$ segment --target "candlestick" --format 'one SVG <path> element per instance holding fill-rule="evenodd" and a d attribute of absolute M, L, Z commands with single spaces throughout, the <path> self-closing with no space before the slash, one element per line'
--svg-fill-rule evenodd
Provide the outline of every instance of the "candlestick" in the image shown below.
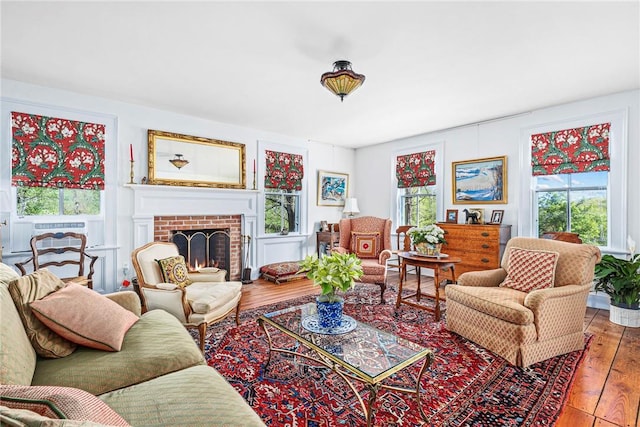
<path fill-rule="evenodd" d="M 130 179 L 129 184 L 134 184 L 134 161 L 132 160 L 130 160 Z"/>
<path fill-rule="evenodd" d="M 254 168 L 253 175 L 253 190 L 254 190 L 258 189 L 256 187 L 256 172 Z"/>

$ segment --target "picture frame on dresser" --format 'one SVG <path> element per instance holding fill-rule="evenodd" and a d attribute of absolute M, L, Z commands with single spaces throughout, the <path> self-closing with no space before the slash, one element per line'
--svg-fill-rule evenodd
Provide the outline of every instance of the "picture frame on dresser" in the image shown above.
<path fill-rule="evenodd" d="M 498 225 L 502 223 L 504 212 L 504 210 L 493 210 L 491 215 L 489 224 L 491 224 Z"/>
<path fill-rule="evenodd" d="M 447 209 L 446 214 L 445 222 L 448 223 L 458 223 L 458 210 L 456 209 Z"/>
<path fill-rule="evenodd" d="M 499 156 L 501 157 L 484 158 L 471 160 L 452 162 L 452 194 L 453 204 L 507 204 L 507 156 Z"/>

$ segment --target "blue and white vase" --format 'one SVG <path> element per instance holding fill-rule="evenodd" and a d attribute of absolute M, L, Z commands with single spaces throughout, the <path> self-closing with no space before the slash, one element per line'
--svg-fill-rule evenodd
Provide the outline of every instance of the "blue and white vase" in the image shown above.
<path fill-rule="evenodd" d="M 339 327 L 342 321 L 344 301 L 340 296 L 337 301 L 331 302 L 322 299 L 322 296 L 317 296 L 316 301 L 319 327 L 329 329 Z"/>

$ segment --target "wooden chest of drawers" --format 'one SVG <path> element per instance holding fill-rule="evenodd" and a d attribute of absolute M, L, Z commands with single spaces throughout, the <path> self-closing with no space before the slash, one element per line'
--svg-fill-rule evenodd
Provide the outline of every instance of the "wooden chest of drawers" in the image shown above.
<path fill-rule="evenodd" d="M 444 223 L 437 224 L 446 231 L 445 237 L 447 244 L 443 245 L 442 252 L 462 259 L 461 263 L 456 264 L 455 271 L 457 277 L 464 272 L 499 268 L 505 246 L 511 235 L 511 225 L 475 225 Z"/>

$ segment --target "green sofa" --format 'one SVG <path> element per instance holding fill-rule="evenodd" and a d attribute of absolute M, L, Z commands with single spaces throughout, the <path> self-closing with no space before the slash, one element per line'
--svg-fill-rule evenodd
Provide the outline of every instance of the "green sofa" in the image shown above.
<path fill-rule="evenodd" d="M 0 425 L 48 425 L 45 418 L 38 414 L 5 405 L 8 391 L 19 385 L 23 393 L 49 386 L 67 387 L 86 391 L 91 399 L 99 398 L 98 406 L 105 404 L 131 426 L 265 426 L 260 418 L 226 380 L 214 369 L 206 365 L 204 358 L 194 340 L 178 320 L 163 310 L 153 310 L 140 316 L 140 301 L 134 292 L 120 292 L 105 296 L 141 317 L 126 333 L 121 351 L 109 352 L 80 346 L 70 355 L 55 360 L 38 357 L 26 333 L 7 286 L 18 275 L 13 269 L 0 262 L 0 314 L 1 318 L 0 351 L 0 397 L 4 403 L 0 405 Z M 92 422 L 77 420 L 68 420 L 59 425 L 101 425 Z"/>

